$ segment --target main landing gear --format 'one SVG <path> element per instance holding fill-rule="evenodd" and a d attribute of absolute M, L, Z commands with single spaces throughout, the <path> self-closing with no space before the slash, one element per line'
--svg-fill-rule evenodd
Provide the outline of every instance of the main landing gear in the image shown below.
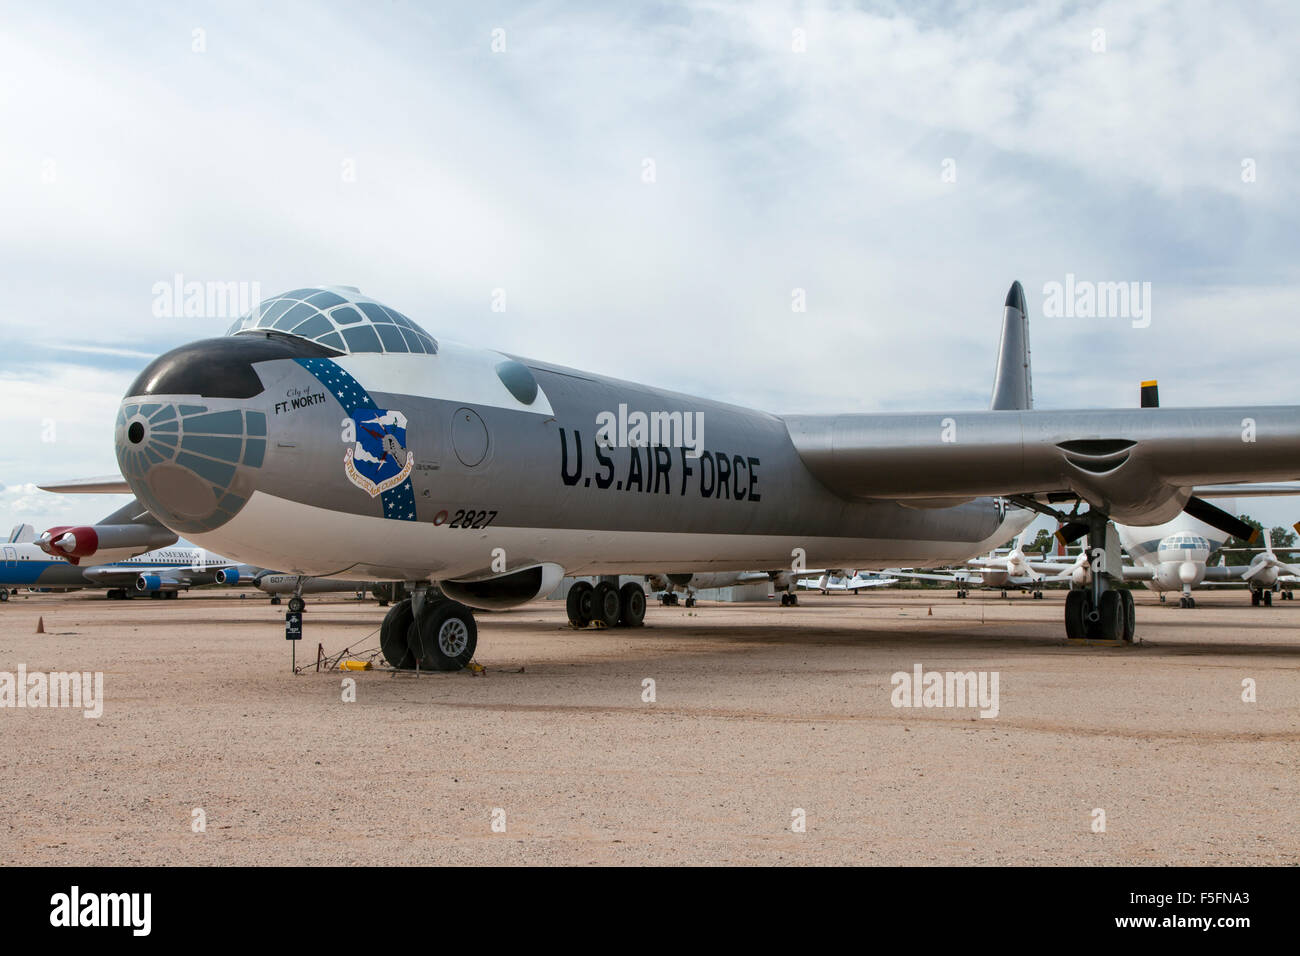
<path fill-rule="evenodd" d="M 1252 589 L 1251 596 L 1252 606 L 1260 606 L 1261 602 L 1265 606 L 1272 606 L 1273 600 L 1273 594 L 1272 590 L 1260 590 Z M 1286 599 L 1285 594 L 1288 592 L 1283 592 L 1283 599 Z"/>
<path fill-rule="evenodd" d="M 1130 591 L 1116 586 L 1122 579 L 1121 549 L 1118 536 L 1107 513 L 1091 508 L 1082 515 L 1078 514 L 1078 501 L 1074 512 L 1067 514 L 1029 498 L 1016 496 L 1010 499 L 1023 506 L 1055 518 L 1064 526 L 1086 523 L 1088 545 L 1085 583 L 1068 594 L 1065 604 L 1065 626 L 1067 638 L 1071 640 L 1096 640 L 1134 642 L 1136 633 L 1135 602 Z"/>
<path fill-rule="evenodd" d="M 1133 642 L 1135 638 L 1135 602 L 1131 591 L 1114 587 L 1110 570 L 1122 568 L 1118 538 L 1107 515 L 1090 511 L 1086 516 L 1089 526 L 1089 581 L 1084 587 L 1070 591 L 1064 608 L 1067 639 L 1079 639 Z"/>
<path fill-rule="evenodd" d="M 781 606 L 785 607 L 792 606 L 798 606 L 798 595 L 792 591 L 788 591 L 786 592 L 782 592 L 781 599 Z"/>
<path fill-rule="evenodd" d="M 381 624 L 380 645 L 384 657 L 391 666 L 400 669 L 451 671 L 463 669 L 472 659 L 477 645 L 477 629 L 471 608 L 425 589 L 418 589 L 411 598 L 401 600 L 390 608 Z"/>
<path fill-rule="evenodd" d="M 644 589 L 639 583 L 629 582 L 620 588 L 612 581 L 602 581 L 595 585 L 581 580 L 572 586 L 566 598 L 566 609 L 570 625 L 576 628 L 584 628 L 594 623 L 607 627 L 639 627 L 643 625 L 646 609 L 646 598 Z M 694 600 L 688 596 L 687 606 L 693 606 Z"/>

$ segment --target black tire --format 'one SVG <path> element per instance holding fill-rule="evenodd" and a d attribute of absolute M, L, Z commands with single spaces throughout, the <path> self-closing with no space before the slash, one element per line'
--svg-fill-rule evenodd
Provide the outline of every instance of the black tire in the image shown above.
<path fill-rule="evenodd" d="M 585 628 L 590 624 L 594 613 L 593 587 L 589 582 L 581 581 L 576 583 L 570 588 L 566 600 L 566 609 L 570 625 L 576 628 Z"/>
<path fill-rule="evenodd" d="M 288 607 L 289 611 L 297 613 L 302 613 L 305 609 L 305 602 L 301 597 L 296 596 L 289 598 Z"/>
<path fill-rule="evenodd" d="M 1269 591 L 1263 591 L 1263 601 L 1265 606 L 1271 607 L 1273 603 L 1273 594 L 1271 590 Z"/>
<path fill-rule="evenodd" d="M 1098 638 L 1104 640 L 1117 641 L 1123 639 L 1124 629 L 1124 617 L 1123 600 L 1119 591 L 1115 590 L 1108 590 L 1102 593 L 1100 604 L 1100 617 L 1097 623 Z"/>
<path fill-rule="evenodd" d="M 1087 627 L 1086 616 L 1090 603 L 1090 596 L 1083 590 L 1075 590 L 1069 592 L 1065 604 L 1065 623 L 1066 635 L 1068 639 L 1082 639 L 1087 637 Z"/>
<path fill-rule="evenodd" d="M 620 625 L 626 627 L 643 627 L 646 610 L 646 599 L 644 590 L 639 583 L 630 582 L 622 586 L 619 592 L 620 602 Z"/>
<path fill-rule="evenodd" d="M 7 587 L 3 588 L 0 588 L 0 604 L 8 601 L 10 596 L 9 591 Z"/>
<path fill-rule="evenodd" d="M 1133 643 L 1135 639 L 1136 628 L 1135 609 L 1135 599 L 1131 591 L 1126 589 L 1120 591 L 1123 607 L 1123 632 L 1122 639 L 1127 643 Z"/>
<path fill-rule="evenodd" d="M 381 650 L 385 659 L 392 667 L 400 669 L 412 669 L 415 665 L 415 655 L 411 648 L 408 638 L 408 629 L 414 618 L 410 600 L 406 599 L 391 607 L 381 624 L 380 635 Z"/>
<path fill-rule="evenodd" d="M 620 603 L 619 592 L 612 583 L 602 581 L 593 588 L 592 598 L 593 602 L 592 613 L 592 620 L 602 624 L 607 627 L 617 626 L 620 614 Z"/>
<path fill-rule="evenodd" d="M 1261 603 L 1261 593 L 1257 590 L 1251 590 L 1251 600 L 1252 606 L 1258 607 Z"/>
<path fill-rule="evenodd" d="M 685 607 L 692 608 L 696 606 L 696 600 L 694 596 L 687 596 L 685 603 Z"/>
<path fill-rule="evenodd" d="M 279 605 L 282 603 L 282 599 L 278 595 L 270 597 L 270 604 L 275 605 Z"/>
<path fill-rule="evenodd" d="M 457 602 L 443 600 L 425 605 L 425 620 L 419 623 L 413 618 L 407 632 L 409 645 L 421 669 L 443 671 L 462 670 L 473 658 L 477 640 L 476 624 L 471 609 Z"/>
<path fill-rule="evenodd" d="M 782 607 L 786 607 L 789 606 L 789 602 L 790 594 L 787 592 L 782 592 L 780 602 Z"/>

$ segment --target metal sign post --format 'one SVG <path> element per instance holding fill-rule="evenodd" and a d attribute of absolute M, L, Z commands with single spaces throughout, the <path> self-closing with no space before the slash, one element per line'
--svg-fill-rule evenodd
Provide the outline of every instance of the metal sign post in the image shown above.
<path fill-rule="evenodd" d="M 298 611 L 287 611 L 285 617 L 285 639 L 291 642 L 291 669 L 296 673 L 296 642 L 302 639 L 302 613 Z"/>

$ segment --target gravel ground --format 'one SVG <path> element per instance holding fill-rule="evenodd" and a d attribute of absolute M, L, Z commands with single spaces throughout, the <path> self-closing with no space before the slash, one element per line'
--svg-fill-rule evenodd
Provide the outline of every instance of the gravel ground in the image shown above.
<path fill-rule="evenodd" d="M 209 591 L 171 601 L 109 602 L 99 594 L 30 595 L 0 606 L 0 671 L 104 671 L 104 711 L 98 720 L 74 710 L 0 710 L 0 864 L 694 864 L 1300 864 L 1300 601 L 1253 609 L 1243 591 L 1202 592 L 1194 611 L 1159 605 L 1150 592 L 1138 591 L 1139 647 L 1070 647 L 1062 640 L 1062 592 L 1040 600 L 931 591 L 801 597 L 802 606 L 703 604 L 695 609 L 650 607 L 643 630 L 571 631 L 559 601 L 479 617 L 481 675 L 356 672 L 355 702 L 344 702 L 340 672 L 292 674 L 280 607 Z M 890 676 L 918 664 L 928 670 L 998 672 L 999 715 L 982 719 L 973 708 L 895 708 Z M 383 609 L 342 599 L 310 601 L 298 663 L 348 647 L 375 647 Z M 1256 681 L 1258 701 L 1242 702 L 1245 678 Z M 206 832 L 192 832 L 196 807 L 206 816 Z M 804 810 L 806 833 L 792 830 L 796 809 Z M 654 680 L 655 701 L 643 701 L 645 678 Z M 1093 832 L 1095 810 L 1105 813 L 1105 832 Z"/>

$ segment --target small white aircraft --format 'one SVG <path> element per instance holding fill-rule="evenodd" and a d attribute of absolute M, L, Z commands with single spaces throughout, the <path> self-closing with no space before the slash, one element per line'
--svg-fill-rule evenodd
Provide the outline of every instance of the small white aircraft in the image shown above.
<path fill-rule="evenodd" d="M 819 590 L 823 595 L 834 591 L 858 593 L 860 589 L 890 586 L 899 583 L 898 578 L 882 574 L 852 572 L 847 574 L 825 571 L 818 577 L 801 578 L 798 582 L 798 586 L 808 590 Z"/>

